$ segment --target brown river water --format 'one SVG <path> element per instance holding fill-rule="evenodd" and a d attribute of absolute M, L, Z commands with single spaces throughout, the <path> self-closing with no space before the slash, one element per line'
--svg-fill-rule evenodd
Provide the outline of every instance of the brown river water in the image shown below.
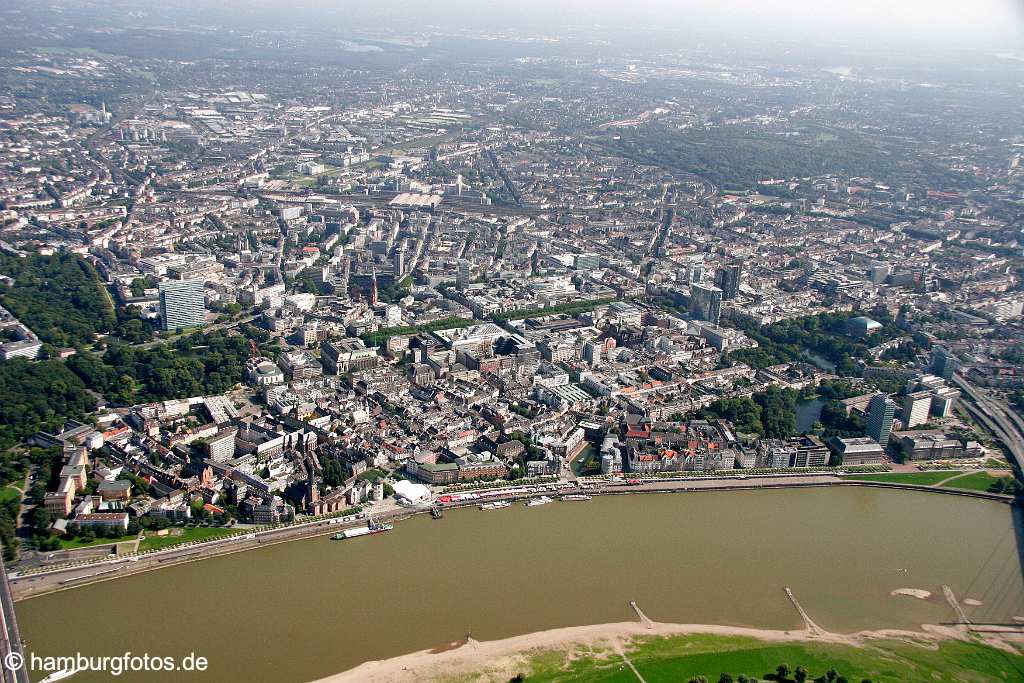
<path fill-rule="evenodd" d="M 984 604 L 966 609 L 972 620 L 1003 623 L 1024 614 L 1024 583 L 1013 509 L 1001 503 L 930 493 L 848 487 L 817 489 L 607 496 L 527 508 L 521 502 L 501 511 L 453 510 L 437 521 L 423 515 L 398 523 L 391 533 L 342 541 L 320 537 L 194 562 L 21 601 L 16 607 L 27 652 L 39 655 L 141 655 L 182 657 L 193 652 L 210 661 L 205 674 L 190 674 L 187 680 L 234 681 L 308 681 L 369 661 L 444 645 L 469 633 L 478 640 L 492 640 L 551 628 L 636 619 L 628 601 L 633 600 L 655 621 L 799 629 L 801 622 L 782 590 L 788 584 L 812 618 L 823 628 L 841 632 L 892 627 L 910 628 L 955 618 L 942 596 L 942 585 Z M 182 673 L 127 674 L 114 680 L 183 680 Z M 935 594 L 928 601 L 889 593 L 898 588 L 919 588 Z M 78 674 L 71 681 L 113 680 L 108 675 Z"/>

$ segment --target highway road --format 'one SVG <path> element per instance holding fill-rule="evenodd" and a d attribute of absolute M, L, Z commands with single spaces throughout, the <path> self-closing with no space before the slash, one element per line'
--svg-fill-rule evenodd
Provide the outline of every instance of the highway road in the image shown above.
<path fill-rule="evenodd" d="M 229 321 L 221 323 L 217 323 L 202 327 L 201 330 L 191 329 L 180 334 L 176 334 L 169 337 L 159 337 L 151 341 L 135 345 L 131 348 L 140 349 L 149 349 L 160 345 L 173 343 L 180 338 L 199 331 L 205 334 L 209 334 L 220 330 L 233 328 L 254 321 L 256 316 L 248 316 L 236 321 Z"/>
<path fill-rule="evenodd" d="M 24 665 L 25 657 L 20 633 L 17 623 L 12 594 L 3 562 L 0 557 L 0 571 L 3 575 L 0 585 L 0 625 L 2 629 L 0 636 L 0 675 L 5 683 L 29 683 L 28 667 Z M 9 665 L 15 660 L 21 661 L 22 666 L 15 668 Z"/>
<path fill-rule="evenodd" d="M 964 405 L 971 412 L 1005 444 L 1018 468 L 1024 468 L 1024 420 L 1003 402 L 990 396 L 987 392 L 975 386 L 960 375 L 954 375 L 952 380 L 964 393 Z"/>

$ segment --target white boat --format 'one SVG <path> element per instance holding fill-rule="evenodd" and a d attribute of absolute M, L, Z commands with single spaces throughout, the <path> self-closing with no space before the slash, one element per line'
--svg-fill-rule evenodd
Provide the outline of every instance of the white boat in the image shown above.
<path fill-rule="evenodd" d="M 583 494 L 568 494 L 561 497 L 562 501 L 587 501 L 592 499 L 592 496 Z"/>
<path fill-rule="evenodd" d="M 344 530 L 332 536 L 332 540 L 341 540 L 380 533 L 387 531 L 393 530 L 394 526 L 390 524 L 381 524 L 377 522 L 371 517 L 368 525 Z"/>
<path fill-rule="evenodd" d="M 554 502 L 554 499 L 547 496 L 542 496 L 529 500 L 526 504 L 527 507 L 530 507 L 542 505 Z"/>
<path fill-rule="evenodd" d="M 485 503 L 480 505 L 479 508 L 481 510 L 490 510 L 501 509 L 506 508 L 511 506 L 511 502 L 507 501 L 494 501 L 496 502 Z"/>
<path fill-rule="evenodd" d="M 41 679 L 40 683 L 51 683 L 68 678 L 78 673 L 78 669 L 73 667 L 69 669 L 62 669 L 54 672 Z"/>

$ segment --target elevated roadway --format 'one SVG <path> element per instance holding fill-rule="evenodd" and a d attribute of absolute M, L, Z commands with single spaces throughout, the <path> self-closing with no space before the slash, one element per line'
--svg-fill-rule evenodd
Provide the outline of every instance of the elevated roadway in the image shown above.
<path fill-rule="evenodd" d="M 962 376 L 955 374 L 951 380 L 963 391 L 964 407 L 983 423 L 1007 448 L 1017 468 L 1024 470 L 1024 419 L 1000 400 L 994 398 L 985 391 L 975 386 Z"/>
<path fill-rule="evenodd" d="M 28 668 L 25 664 L 25 655 L 15 613 L 13 599 L 5 568 L 0 557 L 0 573 L 3 577 L 0 581 L 0 626 L 2 630 L 0 634 L 0 674 L 4 683 L 29 683 Z"/>

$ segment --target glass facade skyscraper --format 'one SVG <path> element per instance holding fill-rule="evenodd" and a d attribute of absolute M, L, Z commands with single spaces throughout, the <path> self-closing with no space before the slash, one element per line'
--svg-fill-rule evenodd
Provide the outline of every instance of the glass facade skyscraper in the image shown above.
<path fill-rule="evenodd" d="M 162 328 L 167 331 L 204 325 L 205 319 L 205 305 L 204 280 L 189 280 L 160 282 L 159 289 L 160 311 Z"/>
<path fill-rule="evenodd" d="M 716 287 L 692 284 L 689 305 L 689 314 L 698 319 L 718 325 L 720 320 L 723 295 L 722 290 Z"/>
<path fill-rule="evenodd" d="M 884 394 L 877 394 L 868 403 L 868 418 L 866 426 L 866 435 L 872 438 L 885 448 L 893 428 L 894 418 L 898 405 Z"/>

